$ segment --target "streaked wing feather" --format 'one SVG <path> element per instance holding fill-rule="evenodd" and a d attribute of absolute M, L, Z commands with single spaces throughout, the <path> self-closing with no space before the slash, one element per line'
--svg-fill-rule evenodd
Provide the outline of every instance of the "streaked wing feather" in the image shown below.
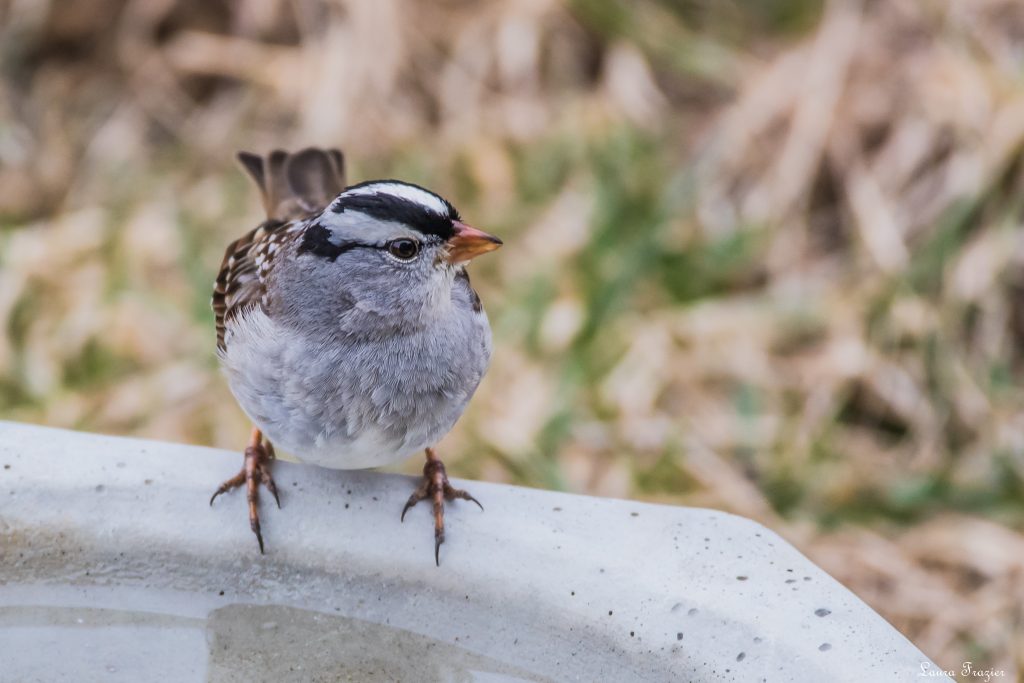
<path fill-rule="evenodd" d="M 251 306 L 267 306 L 266 282 L 272 268 L 273 261 L 267 259 L 269 247 L 285 238 L 300 227 L 300 223 L 283 223 L 279 221 L 268 220 L 228 246 L 213 288 L 212 306 L 215 314 L 218 350 L 226 350 L 225 332 L 227 323 L 237 314 Z"/>
<path fill-rule="evenodd" d="M 214 286 L 212 305 L 215 314 L 218 350 L 226 350 L 225 328 L 228 322 L 241 311 L 256 305 L 267 307 L 266 281 L 272 269 L 271 246 L 286 240 L 300 230 L 306 218 L 321 211 L 345 186 L 344 155 L 337 149 L 308 148 L 296 153 L 274 150 L 266 158 L 247 152 L 239 152 L 238 159 L 259 188 L 268 219 L 256 228 L 230 244 L 226 251 Z"/>

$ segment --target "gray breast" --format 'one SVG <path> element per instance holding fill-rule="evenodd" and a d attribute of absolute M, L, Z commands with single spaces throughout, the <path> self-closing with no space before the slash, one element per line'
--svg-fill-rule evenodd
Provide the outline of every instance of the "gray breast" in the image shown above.
<path fill-rule="evenodd" d="M 385 465 L 435 443 L 454 426 L 487 369 L 492 348 L 489 323 L 468 283 L 460 278 L 449 284 L 450 304 L 425 326 L 410 326 L 397 330 L 386 329 L 380 334 L 346 334 L 341 327 L 300 321 L 255 307 L 234 319 L 227 329 L 227 349 L 220 355 L 233 392 L 246 413 L 276 445 L 303 460 L 324 466 L 349 469 Z"/>

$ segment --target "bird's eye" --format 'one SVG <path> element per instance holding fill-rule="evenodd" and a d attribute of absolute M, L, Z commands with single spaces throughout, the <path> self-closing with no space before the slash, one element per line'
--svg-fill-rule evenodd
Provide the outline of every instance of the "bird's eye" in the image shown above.
<path fill-rule="evenodd" d="M 389 253 L 400 260 L 407 261 L 415 258 L 419 251 L 419 243 L 413 239 L 401 238 L 389 242 L 386 246 Z"/>

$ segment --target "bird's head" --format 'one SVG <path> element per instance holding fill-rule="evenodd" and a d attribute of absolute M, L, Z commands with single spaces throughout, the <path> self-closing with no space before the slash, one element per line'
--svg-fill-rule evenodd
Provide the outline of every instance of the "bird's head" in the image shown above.
<path fill-rule="evenodd" d="M 351 249 L 366 249 L 378 252 L 380 263 L 410 264 L 427 261 L 437 268 L 462 265 L 478 255 L 497 249 L 502 243 L 500 239 L 463 223 L 453 205 L 445 199 L 419 186 L 395 180 L 366 182 L 347 188 L 324 211 L 306 232 L 301 249 L 317 255 L 333 258 Z"/>
<path fill-rule="evenodd" d="M 348 188 L 307 224 L 296 249 L 296 262 L 305 262 L 321 282 L 335 280 L 346 295 L 375 310 L 414 309 L 422 305 L 445 305 L 450 298 L 453 281 L 470 259 L 501 247 L 501 239 L 465 224 L 451 203 L 434 193 L 415 185 L 394 180 L 382 180 L 362 183 Z"/>

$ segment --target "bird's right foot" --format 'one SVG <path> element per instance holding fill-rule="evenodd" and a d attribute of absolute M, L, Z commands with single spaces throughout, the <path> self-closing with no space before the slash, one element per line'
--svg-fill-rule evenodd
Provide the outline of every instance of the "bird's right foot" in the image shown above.
<path fill-rule="evenodd" d="M 281 508 L 278 490 L 269 470 L 269 462 L 275 458 L 274 449 L 269 440 L 264 439 L 260 430 L 254 428 L 249 445 L 245 450 L 243 467 L 238 474 L 222 483 L 209 500 L 211 506 L 216 498 L 221 494 L 245 484 L 246 486 L 250 525 L 251 529 L 256 536 L 261 554 L 264 552 L 264 544 L 261 532 L 258 509 L 258 490 L 261 483 L 267 488 L 274 497 L 278 507 Z"/>

